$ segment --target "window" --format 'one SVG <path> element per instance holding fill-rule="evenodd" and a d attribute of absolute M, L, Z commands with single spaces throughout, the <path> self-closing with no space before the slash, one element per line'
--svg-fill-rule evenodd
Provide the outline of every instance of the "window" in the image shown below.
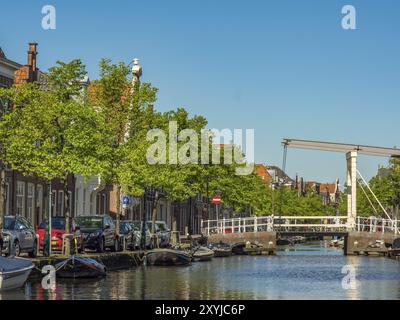
<path fill-rule="evenodd" d="M 34 201 L 35 187 L 33 183 L 28 183 L 27 186 L 27 213 L 26 217 L 28 220 L 29 221 L 33 222 L 34 216 Z"/>
<path fill-rule="evenodd" d="M 39 184 L 39 185 L 36 186 L 36 203 L 35 210 L 37 214 L 36 221 L 37 225 L 38 224 L 42 221 L 43 215 L 43 186 Z"/>
<path fill-rule="evenodd" d="M 84 215 L 86 215 L 86 190 L 84 187 L 83 192 L 82 207 L 83 216 Z"/>
<path fill-rule="evenodd" d="M 57 196 L 57 191 L 52 191 L 52 193 L 51 198 L 52 196 L 51 203 L 51 214 L 52 216 L 56 216 L 56 210 L 55 212 L 56 208 Z"/>
<path fill-rule="evenodd" d="M 5 186 L 5 216 L 10 215 L 10 188 L 9 183 L 6 183 Z"/>
<path fill-rule="evenodd" d="M 102 195 L 103 201 L 103 214 L 107 214 L 107 209 L 106 211 L 107 207 L 107 199 L 105 194 Z"/>
<path fill-rule="evenodd" d="M 76 188 L 75 193 L 75 214 L 77 217 L 80 213 L 79 208 L 79 188 Z"/>
<path fill-rule="evenodd" d="M 16 204 L 16 214 L 19 215 L 24 215 L 25 213 L 25 183 L 20 181 L 17 181 L 17 185 Z"/>
<path fill-rule="evenodd" d="M 70 216 L 74 216 L 74 211 L 71 205 L 72 203 L 72 192 L 70 191 L 68 191 L 69 198 L 68 201 L 68 207 L 70 215 Z"/>
<path fill-rule="evenodd" d="M 57 216 L 64 216 L 64 192 L 61 190 L 59 190 L 58 193 L 57 211 Z"/>
<path fill-rule="evenodd" d="M 96 214 L 94 212 L 94 192 L 91 192 L 90 197 L 90 210 L 89 214 L 92 215 Z"/>

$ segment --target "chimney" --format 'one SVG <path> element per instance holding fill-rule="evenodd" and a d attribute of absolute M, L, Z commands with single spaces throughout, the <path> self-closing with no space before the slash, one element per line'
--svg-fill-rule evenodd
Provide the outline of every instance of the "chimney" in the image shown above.
<path fill-rule="evenodd" d="M 36 60 L 37 52 L 37 43 L 29 43 L 28 57 L 29 77 L 29 81 L 33 81 L 37 80 L 36 73 L 37 75 L 37 58 Z"/>

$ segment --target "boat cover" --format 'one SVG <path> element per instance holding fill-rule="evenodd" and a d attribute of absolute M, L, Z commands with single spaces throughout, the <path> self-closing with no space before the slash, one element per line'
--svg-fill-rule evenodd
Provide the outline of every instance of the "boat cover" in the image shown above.
<path fill-rule="evenodd" d="M 17 258 L 9 258 L 1 257 L 0 255 L 0 273 L 6 272 L 17 271 L 25 268 L 32 267 L 33 267 L 33 263 L 30 261 L 25 259 Z"/>
<path fill-rule="evenodd" d="M 81 263 L 90 267 L 100 268 L 101 269 L 105 269 L 105 266 L 94 259 L 77 256 L 74 255 L 56 264 L 55 266 L 57 270 L 60 268 L 61 268 L 69 262 L 70 262 L 73 264 L 77 263 L 75 262 Z"/>

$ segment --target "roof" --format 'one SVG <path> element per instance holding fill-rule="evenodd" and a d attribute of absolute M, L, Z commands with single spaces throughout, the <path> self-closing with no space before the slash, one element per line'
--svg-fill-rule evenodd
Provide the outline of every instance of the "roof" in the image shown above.
<path fill-rule="evenodd" d="M 0 48 L 0 58 L 1 58 L 5 59 L 6 57 L 1 47 Z"/>
<path fill-rule="evenodd" d="M 336 193 L 337 189 L 337 185 L 334 183 L 327 183 L 325 184 L 320 184 L 320 193 L 328 193 L 332 194 Z"/>

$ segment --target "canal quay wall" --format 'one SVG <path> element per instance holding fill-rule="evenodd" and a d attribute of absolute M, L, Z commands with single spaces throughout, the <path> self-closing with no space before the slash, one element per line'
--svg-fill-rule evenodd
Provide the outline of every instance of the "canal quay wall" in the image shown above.
<path fill-rule="evenodd" d="M 349 232 L 347 237 L 345 237 L 344 250 L 346 255 L 355 255 L 366 254 L 364 255 L 375 254 L 386 255 L 388 252 L 387 246 L 383 245 L 380 247 L 375 246 L 377 240 L 385 241 L 383 242 L 388 246 L 392 244 L 394 240 L 400 236 L 388 232 L 383 234 L 378 232 L 374 233 L 364 232 L 357 232 Z"/>
<path fill-rule="evenodd" d="M 80 255 L 76 255 L 85 258 L 91 258 L 105 265 L 108 271 L 113 271 L 118 270 L 129 269 L 141 265 L 143 261 L 143 252 L 135 251 L 131 252 L 117 252 L 95 253 L 88 253 Z M 43 277 L 43 274 L 41 272 L 42 268 L 46 265 L 54 265 L 68 257 L 61 255 L 56 255 L 50 258 L 46 257 L 39 257 L 30 259 L 34 264 L 36 268 L 34 268 L 30 275 L 30 278 L 34 278 Z"/>
<path fill-rule="evenodd" d="M 225 243 L 233 244 L 243 242 L 257 242 L 263 245 L 264 249 L 263 254 L 268 255 L 272 255 L 276 253 L 276 232 L 268 232 L 264 231 L 262 232 L 250 232 L 242 233 L 220 234 L 215 234 L 208 236 L 208 243 L 217 243 L 221 241 Z"/>

